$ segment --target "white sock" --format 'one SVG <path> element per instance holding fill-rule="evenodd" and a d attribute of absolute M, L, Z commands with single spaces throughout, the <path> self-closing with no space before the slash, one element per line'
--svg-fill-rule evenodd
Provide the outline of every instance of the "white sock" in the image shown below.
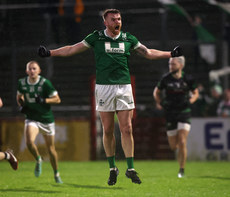
<path fill-rule="evenodd" d="M 6 157 L 5 159 L 8 160 L 10 159 L 10 154 L 6 152 L 5 151 Z"/>
<path fill-rule="evenodd" d="M 55 177 L 59 177 L 60 175 L 60 173 L 58 171 L 55 175 Z"/>

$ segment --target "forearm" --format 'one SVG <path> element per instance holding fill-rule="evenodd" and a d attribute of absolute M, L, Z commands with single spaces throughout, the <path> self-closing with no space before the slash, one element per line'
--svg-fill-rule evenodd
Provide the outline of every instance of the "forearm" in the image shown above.
<path fill-rule="evenodd" d="M 78 43 L 77 43 L 73 45 L 69 45 L 59 48 L 51 50 L 50 51 L 50 55 L 53 56 L 69 56 L 83 52 L 89 48 L 82 43 L 84 42 L 80 42 Z"/>
<path fill-rule="evenodd" d="M 66 46 L 56 49 L 50 50 L 51 56 L 70 56 L 74 54 L 75 53 L 77 53 L 73 50 L 73 46 Z"/>
<path fill-rule="evenodd" d="M 190 99 L 189 98 L 189 102 L 192 104 L 195 103 L 199 96 L 199 92 L 198 89 L 195 89 L 192 93 L 192 95 Z"/>
<path fill-rule="evenodd" d="M 163 51 L 152 49 L 148 49 L 148 52 L 147 52 L 145 57 L 148 59 L 154 60 L 157 59 L 166 59 L 171 57 L 171 52 L 169 51 Z"/>
<path fill-rule="evenodd" d="M 3 103 L 1 97 L 0 98 L 0 109 L 3 105 Z"/>
<path fill-rule="evenodd" d="M 158 104 L 162 103 L 161 102 L 160 90 L 157 88 L 155 88 L 153 92 L 153 96 L 155 100 L 156 103 Z"/>
<path fill-rule="evenodd" d="M 18 106 L 22 106 L 24 102 L 24 96 L 21 94 L 17 94 L 16 99 Z"/>
<path fill-rule="evenodd" d="M 48 98 L 45 98 L 45 103 L 50 104 L 57 104 L 61 103 L 61 100 L 59 96 L 57 94 L 56 96 Z"/>
<path fill-rule="evenodd" d="M 145 46 L 143 45 L 139 45 L 141 46 L 137 48 L 136 51 L 139 55 L 151 60 L 158 59 L 166 58 L 170 58 L 171 56 L 171 52 L 169 51 L 164 51 L 153 49 L 149 49 Z"/>

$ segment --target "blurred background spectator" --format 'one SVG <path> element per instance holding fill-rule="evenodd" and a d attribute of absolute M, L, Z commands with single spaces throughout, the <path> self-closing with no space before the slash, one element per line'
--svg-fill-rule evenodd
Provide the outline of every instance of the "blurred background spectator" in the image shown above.
<path fill-rule="evenodd" d="M 210 91 L 210 97 L 211 98 L 207 99 L 208 105 L 207 112 L 206 116 L 217 116 L 217 111 L 218 105 L 220 102 L 222 98 L 223 90 L 223 89 L 220 84 L 215 84 L 211 86 Z"/>
<path fill-rule="evenodd" d="M 63 29 L 67 40 L 66 40 L 68 44 L 72 44 L 76 43 L 82 39 L 81 37 L 80 39 L 80 33 L 81 29 L 80 27 L 80 23 L 82 19 L 81 17 L 84 11 L 84 5 L 82 0 L 59 0 L 59 3 L 58 12 L 61 17 L 61 21 L 62 19 L 64 29 Z"/>
<path fill-rule="evenodd" d="M 218 105 L 217 111 L 217 115 L 221 117 L 230 117 L 230 89 L 225 89 L 224 91 L 223 98 Z"/>

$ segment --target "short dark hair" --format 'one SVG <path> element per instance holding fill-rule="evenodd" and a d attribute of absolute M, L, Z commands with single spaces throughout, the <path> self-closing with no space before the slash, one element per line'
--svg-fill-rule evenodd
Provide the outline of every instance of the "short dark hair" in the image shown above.
<path fill-rule="evenodd" d="M 105 20 L 105 19 L 109 13 L 117 14 L 121 14 L 119 10 L 117 9 L 107 9 L 103 12 L 102 16 L 104 20 Z"/>

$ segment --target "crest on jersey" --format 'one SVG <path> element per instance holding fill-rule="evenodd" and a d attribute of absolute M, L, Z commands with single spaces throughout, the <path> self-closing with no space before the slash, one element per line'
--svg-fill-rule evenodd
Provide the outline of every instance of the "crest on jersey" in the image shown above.
<path fill-rule="evenodd" d="M 38 86 L 38 90 L 37 88 L 38 92 L 42 92 L 42 87 L 40 86 Z"/>
<path fill-rule="evenodd" d="M 125 40 L 127 39 L 126 33 L 122 33 L 122 39 Z"/>

